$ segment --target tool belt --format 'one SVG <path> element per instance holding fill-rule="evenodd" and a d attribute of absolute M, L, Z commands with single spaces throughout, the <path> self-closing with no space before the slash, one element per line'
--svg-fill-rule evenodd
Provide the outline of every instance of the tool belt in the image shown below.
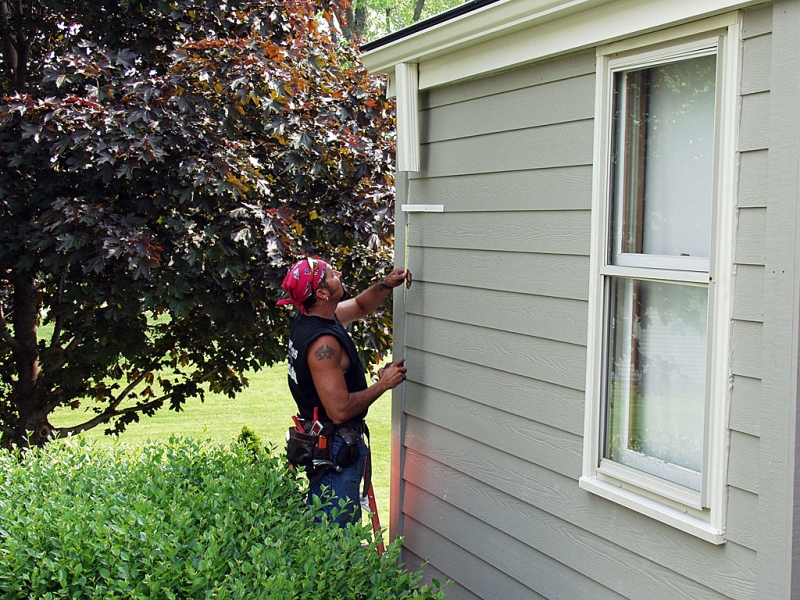
<path fill-rule="evenodd" d="M 331 422 L 323 422 L 308 420 L 304 420 L 297 418 L 295 427 L 290 427 L 287 433 L 287 457 L 290 463 L 296 467 L 305 468 L 308 474 L 312 476 L 321 471 L 332 469 L 338 472 L 344 467 L 357 463 L 360 457 L 358 442 L 366 431 L 366 423 L 362 420 L 355 419 L 336 426 Z M 344 443 L 337 455 L 333 456 L 333 433 L 338 433 L 343 439 Z"/>

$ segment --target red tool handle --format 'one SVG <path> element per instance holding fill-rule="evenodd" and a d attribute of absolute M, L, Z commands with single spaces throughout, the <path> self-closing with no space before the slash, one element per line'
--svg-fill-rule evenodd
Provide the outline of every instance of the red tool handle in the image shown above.
<path fill-rule="evenodd" d="M 380 522 L 374 492 L 373 486 L 370 482 L 370 485 L 367 494 L 370 512 L 371 512 L 371 519 L 374 535 L 377 542 L 376 548 L 379 555 L 385 553 L 385 546 L 381 537 L 380 539 L 381 531 Z"/>
<path fill-rule="evenodd" d="M 296 429 L 301 433 L 305 433 L 301 423 L 297 415 L 292 415 L 292 418 L 295 424 Z"/>

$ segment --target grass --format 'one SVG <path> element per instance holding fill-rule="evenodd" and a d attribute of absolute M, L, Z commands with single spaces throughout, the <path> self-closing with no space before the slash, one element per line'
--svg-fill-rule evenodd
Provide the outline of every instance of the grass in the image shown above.
<path fill-rule="evenodd" d="M 131 424 L 119 438 L 104 435 L 102 426 L 81 434 L 102 445 L 124 444 L 136 445 L 151 441 L 167 440 L 173 434 L 189 437 L 208 439 L 215 443 L 224 444 L 232 442 L 245 426 L 257 434 L 263 443 L 274 445 L 280 452 L 284 452 L 286 431 L 292 425 L 291 416 L 298 411 L 287 386 L 285 364 L 281 364 L 249 374 L 250 385 L 233 400 L 219 394 L 208 393 L 203 403 L 197 400 L 187 402 L 180 413 L 163 408 L 152 417 L 143 416 L 139 422 Z M 388 392 L 370 408 L 368 420 L 373 460 L 373 483 L 382 527 L 388 528 L 389 504 L 391 404 Z M 58 427 L 81 423 L 91 416 L 82 410 L 59 409 L 52 417 L 52 423 Z"/>

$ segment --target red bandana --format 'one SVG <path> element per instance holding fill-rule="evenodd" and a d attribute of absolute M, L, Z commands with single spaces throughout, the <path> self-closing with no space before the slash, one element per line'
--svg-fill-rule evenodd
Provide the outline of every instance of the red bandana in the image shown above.
<path fill-rule="evenodd" d="M 286 291 L 289 297 L 278 301 L 278 305 L 296 304 L 304 315 L 305 309 L 302 305 L 316 290 L 324 279 L 328 264 L 321 260 L 314 259 L 310 257 L 297 262 L 291 267 L 282 284 L 282 288 Z"/>

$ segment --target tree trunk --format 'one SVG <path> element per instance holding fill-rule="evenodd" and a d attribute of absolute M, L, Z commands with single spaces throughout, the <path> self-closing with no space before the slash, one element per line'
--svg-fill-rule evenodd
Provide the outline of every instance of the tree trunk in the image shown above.
<path fill-rule="evenodd" d="M 348 6 L 345 10 L 345 23 L 343 28 L 343 32 L 348 39 L 352 40 L 362 38 L 366 29 L 367 21 L 367 9 L 366 2 L 355 2 L 355 8 Z"/>
<path fill-rule="evenodd" d="M 355 9 L 354 20 L 354 32 L 358 38 L 362 38 L 365 32 L 367 23 L 367 7 L 365 2 L 358 2 Z"/>
<path fill-rule="evenodd" d="M 10 2 L 6 0 L 0 0 L 0 19 L 2 38 L 0 45 L 3 55 L 3 69 L 6 78 L 10 81 L 12 89 L 16 91 L 22 91 L 27 83 L 28 65 L 32 40 L 32 36 L 27 35 L 24 29 L 20 26 L 13 30 L 9 25 L 9 20 L 12 16 L 21 14 L 24 9 L 20 1 Z M 32 3 L 27 9 L 29 13 L 34 9 Z"/>
<path fill-rule="evenodd" d="M 46 443 L 52 431 L 47 414 L 42 412 L 39 400 L 39 388 L 42 375 L 37 340 L 37 331 L 40 308 L 37 287 L 32 277 L 16 274 L 12 276 L 13 296 L 13 342 L 11 346 L 17 368 L 17 377 L 11 399 L 12 411 L 16 409 L 16 421 L 11 434 L 7 428 L 0 440 L 0 446 L 9 446 L 9 441 L 19 447 L 40 446 Z M 38 9 L 37 2 L 24 3 L 19 0 L 0 0 L 0 50 L 2 54 L 2 70 L 13 91 L 22 91 L 27 83 L 28 65 L 33 37 L 21 26 L 14 27 L 11 20 L 27 11 L 29 17 Z"/>
<path fill-rule="evenodd" d="M 415 7 L 413 17 L 413 22 L 417 22 L 420 20 L 423 9 L 424 8 L 425 0 L 415 0 Z"/>
<path fill-rule="evenodd" d="M 39 403 L 39 388 L 42 375 L 37 340 L 37 328 L 39 313 L 38 291 L 32 278 L 25 276 L 16 276 L 14 280 L 13 312 L 14 337 L 16 342 L 13 351 L 17 367 L 18 378 L 15 384 L 12 403 L 17 409 L 18 419 L 14 435 L 17 445 L 24 447 L 31 445 L 43 445 L 52 431 L 45 414 L 41 414 Z"/>

